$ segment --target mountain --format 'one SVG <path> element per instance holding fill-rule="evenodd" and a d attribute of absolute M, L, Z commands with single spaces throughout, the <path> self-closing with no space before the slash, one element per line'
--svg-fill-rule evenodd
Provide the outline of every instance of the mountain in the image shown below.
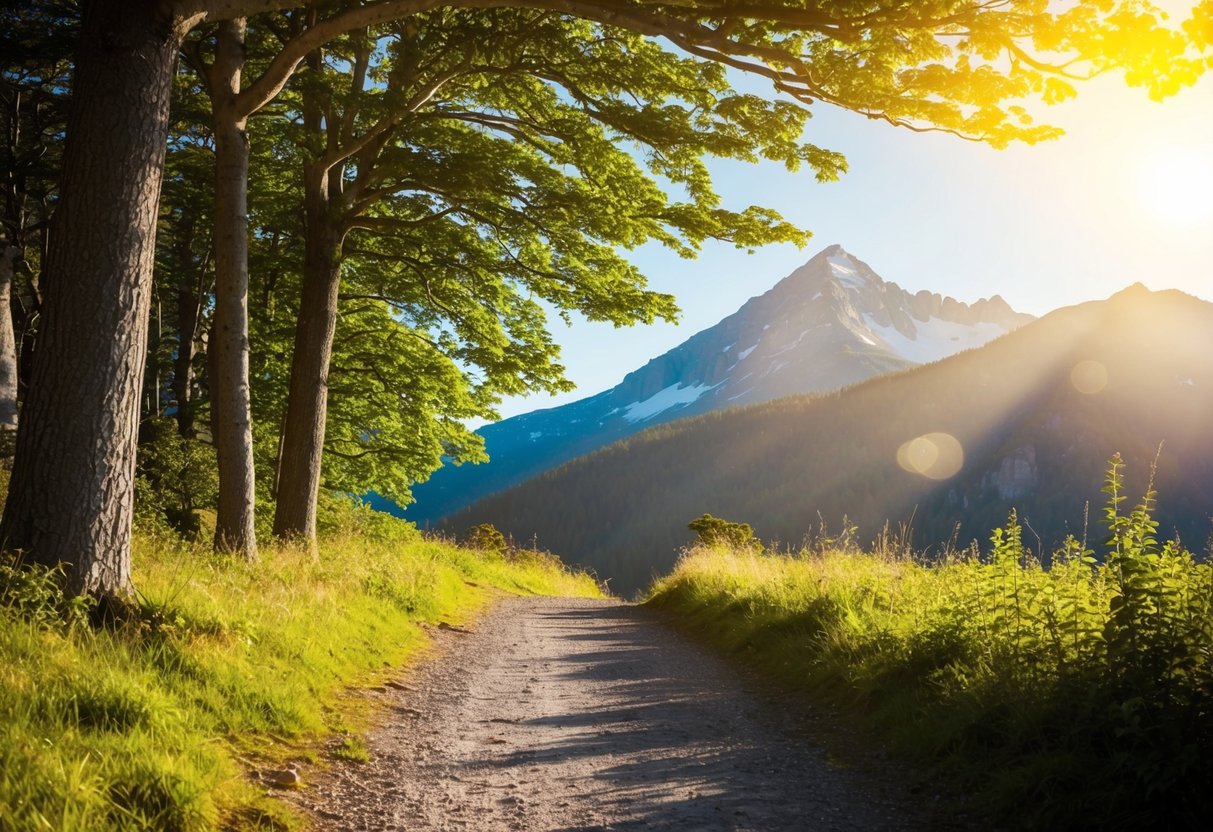
<path fill-rule="evenodd" d="M 793 397 L 680 421 L 642 433 L 477 504 L 450 519 L 452 529 L 489 521 L 519 540 L 532 540 L 611 579 L 615 591 L 630 592 L 671 567 L 680 548 L 692 539 L 685 524 L 704 512 L 752 525 L 761 538 L 797 545 L 810 533 L 839 534 L 845 517 L 859 526 L 859 542 L 871 541 L 886 523 L 913 525 L 908 538 L 918 547 L 937 547 L 948 539 L 985 541 L 1017 506 L 1030 547 L 1050 552 L 1069 530 L 1082 538 L 1085 510 L 1090 505 L 1090 541 L 1102 540 L 1103 481 L 1109 458 L 1118 451 L 1127 462 L 1129 507 L 1140 498 L 1156 453 L 1160 538 L 1177 534 L 1194 551 L 1206 550 L 1213 504 L 1213 304 L 1174 291 L 1151 292 L 1137 285 L 1107 300 L 1061 309 L 977 349 L 904 372 L 872 379 L 832 394 Z"/>
<path fill-rule="evenodd" d="M 447 466 L 413 490 L 416 500 L 404 516 L 426 526 L 488 494 L 507 488 L 564 462 L 655 425 L 732 406 L 759 403 L 791 394 L 832 390 L 880 374 L 931 361 L 982 344 L 1033 319 L 1014 311 L 998 296 L 969 305 L 925 291 L 912 294 L 878 276 L 867 264 L 835 245 L 823 250 L 764 294 L 748 301 L 736 312 L 625 377 L 618 387 L 564 406 L 527 413 L 480 429 L 491 461 L 484 465 Z"/>

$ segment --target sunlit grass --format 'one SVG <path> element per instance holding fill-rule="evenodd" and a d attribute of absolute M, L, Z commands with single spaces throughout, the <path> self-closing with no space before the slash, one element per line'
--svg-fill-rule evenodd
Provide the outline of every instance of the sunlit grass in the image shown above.
<path fill-rule="evenodd" d="M 371 684 L 395 672 L 426 643 L 420 622 L 465 621 L 499 589 L 520 593 L 595 595 L 598 589 L 589 577 L 568 573 L 552 559 L 538 555 L 505 556 L 471 551 L 409 535 L 392 539 L 347 536 L 322 540 L 317 559 L 298 548 L 266 548 L 257 564 L 233 561 L 170 539 L 137 538 L 134 561 L 140 594 L 138 615 L 125 623 L 98 629 L 53 597 L 52 582 L 9 570 L 0 577 L 0 729 L 0 829 L 43 830 L 289 828 L 297 824 L 290 812 L 244 776 L 249 768 L 278 765 L 288 759 L 321 760 L 326 736 L 345 735 L 334 753 L 347 759 L 366 759 L 367 750 L 355 731 L 366 719 L 367 700 L 344 695 L 350 685 Z"/>
<path fill-rule="evenodd" d="M 781 556 L 717 548 L 695 548 L 651 592 L 650 604 L 676 613 L 679 621 L 729 653 L 755 664 L 796 689 L 852 712 L 911 759 L 949 776 L 973 797 L 973 804 L 1006 825 L 1030 828 L 1203 828 L 1213 813 L 1213 697 L 1213 569 L 1174 544 L 1155 541 L 1151 495 L 1127 515 L 1112 502 L 1108 517 L 1112 532 L 1104 564 L 1073 540 L 1046 569 L 1023 546 L 1015 518 L 994 537 L 994 553 L 981 559 L 969 551 L 932 564 L 889 553 L 817 551 Z"/>

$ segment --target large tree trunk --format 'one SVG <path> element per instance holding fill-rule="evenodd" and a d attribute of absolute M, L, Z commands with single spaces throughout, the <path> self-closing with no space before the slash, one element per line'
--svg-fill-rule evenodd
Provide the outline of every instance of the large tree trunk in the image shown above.
<path fill-rule="evenodd" d="M 217 550 L 235 552 L 254 560 L 257 554 L 254 519 L 255 488 L 249 375 L 247 189 L 249 162 L 249 145 L 245 119 L 235 107 L 244 59 L 244 19 L 221 22 L 211 87 L 214 115 L 217 170 L 215 236 L 216 266 L 216 304 L 209 348 L 214 351 L 214 375 L 210 378 L 219 476 L 219 498 L 214 546 Z"/>
<path fill-rule="evenodd" d="M 42 280 L 43 312 L 30 387 L 23 408 L 8 499 L 0 529 L 0 544 L 25 551 L 27 559 L 49 565 L 68 564 L 68 590 L 103 595 L 125 594 L 130 588 L 130 542 L 140 390 L 143 378 L 158 201 L 167 139 L 167 123 L 176 56 L 184 33 L 156 2 L 124 0 L 98 0 L 85 4 L 74 82 L 58 208 Z"/>
<path fill-rule="evenodd" d="M 313 542 L 316 535 L 316 506 L 320 482 L 327 413 L 329 364 L 331 360 L 336 322 L 340 273 L 340 233 L 333 228 L 328 213 L 328 202 L 323 193 L 328 178 L 323 175 L 308 183 L 305 260 L 300 310 L 297 323 L 281 454 L 279 462 L 274 534 L 281 538 Z"/>
<path fill-rule="evenodd" d="M 14 263 L 19 252 L 16 246 L 0 243 L 0 432 L 16 431 L 17 425 L 18 372 L 17 365 L 17 347 L 10 306 L 14 277 Z"/>

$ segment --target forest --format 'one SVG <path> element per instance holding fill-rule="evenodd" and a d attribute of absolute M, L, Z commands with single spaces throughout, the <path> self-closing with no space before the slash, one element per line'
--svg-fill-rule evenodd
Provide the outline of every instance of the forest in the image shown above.
<path fill-rule="evenodd" d="M 705 167 L 705 158 L 770 159 L 825 180 L 845 171 L 845 157 L 804 138 L 811 105 L 834 105 L 913 130 L 937 130 L 996 145 L 1053 137 L 1057 129 L 1034 122 L 1021 101 L 1065 99 L 1083 76 L 1115 71 L 1159 98 L 1195 81 L 1205 66 L 1209 3 L 1171 27 L 1151 8 L 1092 2 L 1052 11 L 1033 3 L 947 3 L 908 10 L 897 4 L 706 4 L 518 2 L 292 2 L 176 0 L 149 9 L 115 0 L 78 3 L 51 0 L 4 9 L 5 273 L 13 324 L 6 407 L 20 413 L 0 542 L 49 567 L 65 563 L 68 589 L 116 599 L 130 590 L 130 526 L 141 481 L 147 509 L 190 531 L 198 509 L 214 508 L 214 548 L 255 559 L 258 538 L 313 539 L 319 489 L 408 500 L 408 487 L 445 461 L 477 460 L 482 450 L 464 420 L 491 416 L 500 395 L 566 387 L 544 309 L 624 325 L 675 316 L 674 298 L 650 291 L 625 252 L 650 240 L 690 256 L 708 238 L 750 247 L 774 241 L 804 242 L 807 234 L 761 206 L 723 207 Z M 729 71 L 747 72 L 771 83 L 768 97 L 733 91 Z"/>

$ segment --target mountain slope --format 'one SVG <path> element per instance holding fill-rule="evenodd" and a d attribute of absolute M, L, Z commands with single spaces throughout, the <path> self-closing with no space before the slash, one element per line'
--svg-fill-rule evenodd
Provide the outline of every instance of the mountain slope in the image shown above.
<path fill-rule="evenodd" d="M 733 406 L 757 403 L 792 394 L 832 390 L 879 374 L 899 370 L 980 345 L 1033 319 L 1014 311 L 998 296 L 969 305 L 925 291 L 912 294 L 880 278 L 869 266 L 836 245 L 822 251 L 767 292 L 746 302 L 738 311 L 628 375 L 615 388 L 565 406 L 528 413 L 480 429 L 492 462 L 477 466 L 446 467 L 415 489 L 416 502 L 405 515 L 422 524 L 430 523 L 478 499 L 656 424 Z"/>
<path fill-rule="evenodd" d="M 1071 530 L 1082 536 L 1085 503 L 1093 506 L 1092 527 L 1104 501 L 1100 491 L 1108 458 L 1118 450 L 1129 464 L 1130 499 L 1137 499 L 1160 442 L 1158 471 L 1160 535 L 1178 533 L 1194 550 L 1204 550 L 1213 510 L 1213 305 L 1174 291 L 1155 293 L 1137 285 L 1107 300 L 1059 310 L 983 347 L 896 375 L 877 378 L 833 394 L 788 398 L 758 406 L 715 413 L 645 432 L 480 503 L 450 519 L 453 528 L 489 521 L 518 539 L 532 540 L 613 579 L 616 591 L 632 591 L 671 566 L 679 548 L 691 539 L 685 524 L 703 512 L 750 523 L 763 538 L 797 544 L 823 522 L 836 534 L 845 515 L 860 526 L 860 540 L 871 540 L 884 523 L 913 520 L 913 542 L 922 547 L 956 537 L 960 543 L 983 540 L 1015 505 L 1032 529 L 1024 533 L 1033 549 L 1038 535 L 1047 549 Z"/>

